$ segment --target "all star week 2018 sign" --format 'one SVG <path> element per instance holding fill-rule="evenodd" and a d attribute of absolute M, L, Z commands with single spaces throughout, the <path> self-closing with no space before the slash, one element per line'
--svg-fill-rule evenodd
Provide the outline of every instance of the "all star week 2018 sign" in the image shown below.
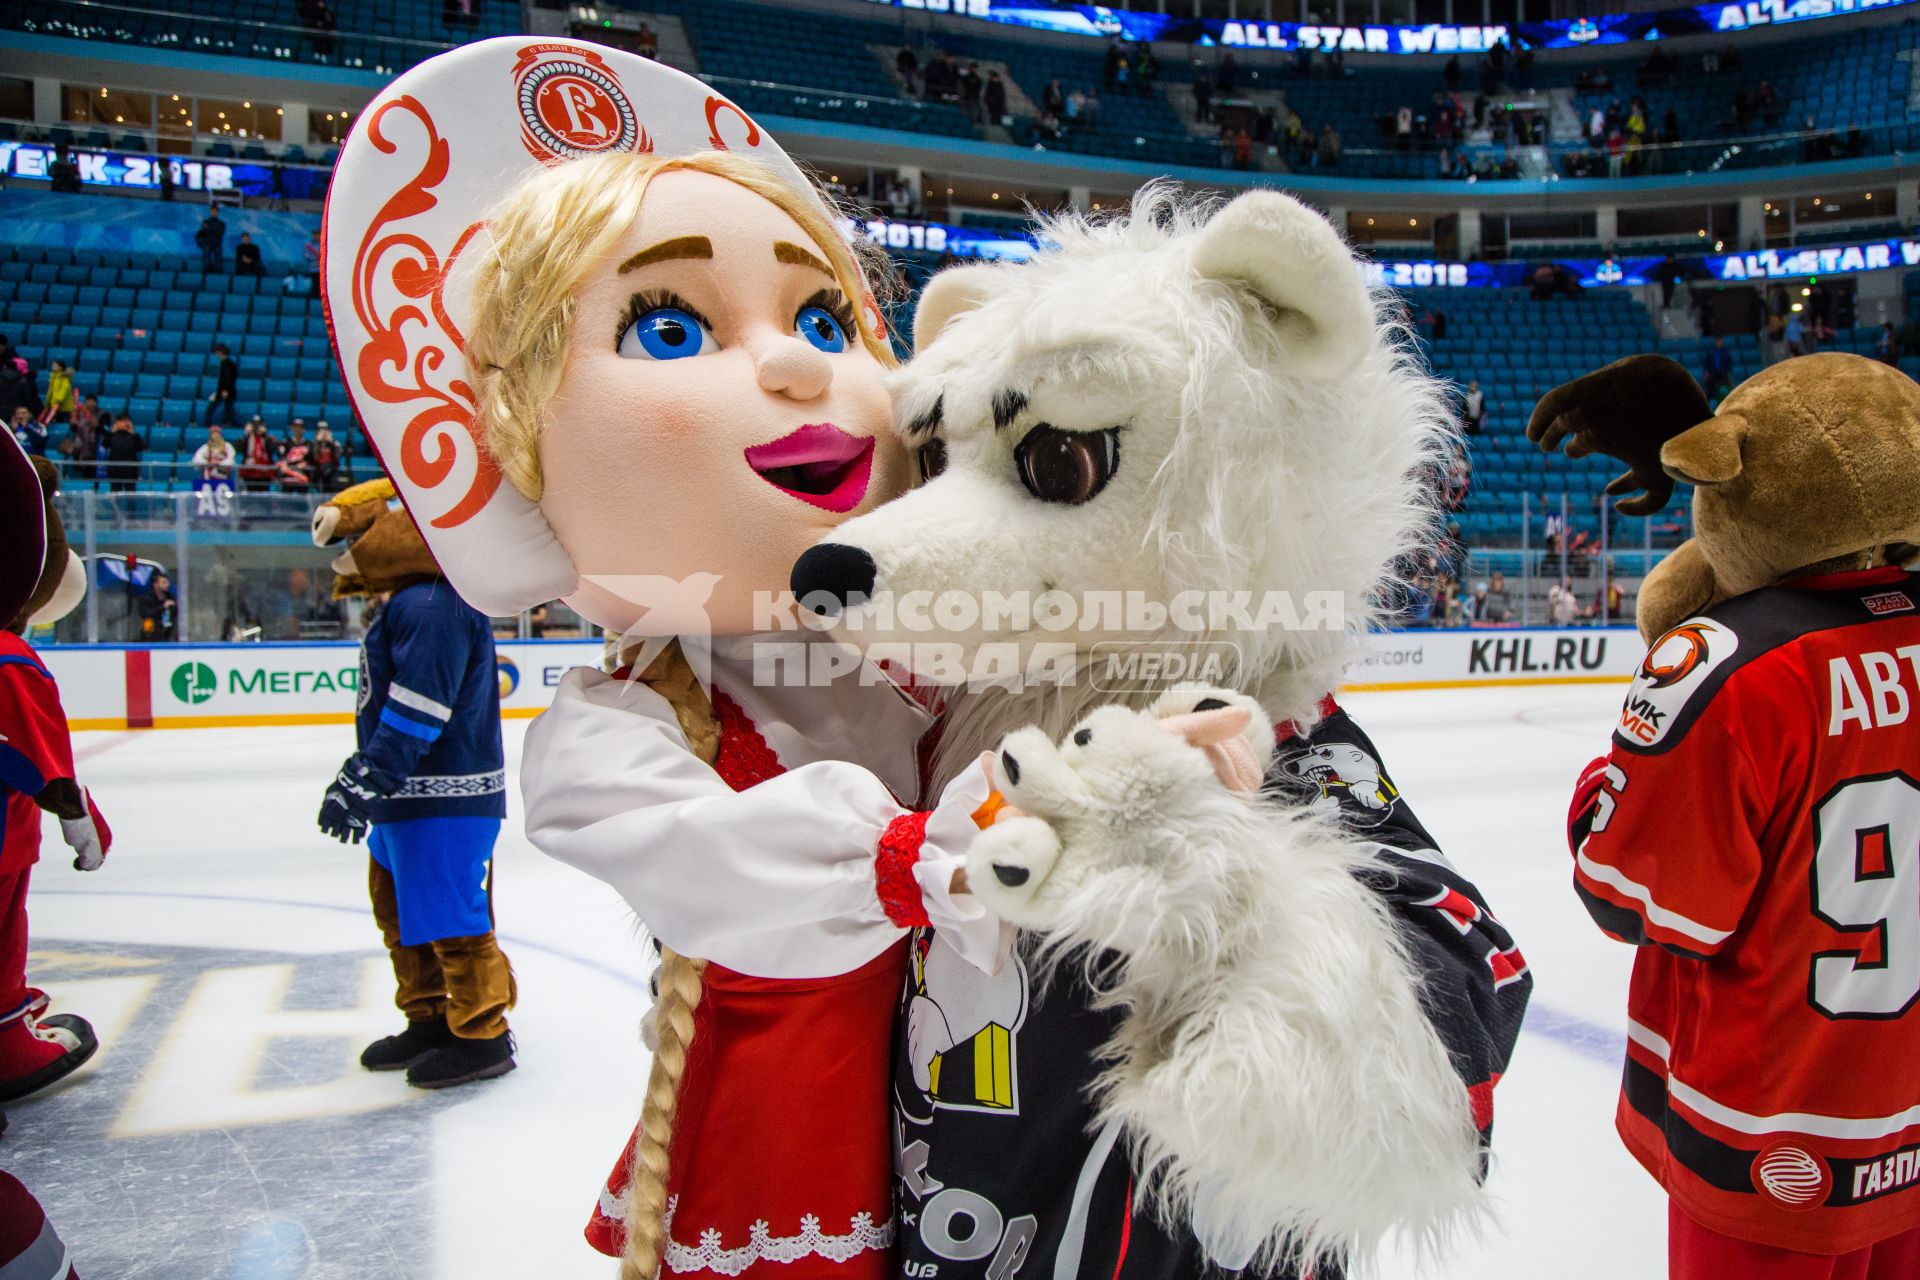
<path fill-rule="evenodd" d="M 1161 13 L 1039 0 L 870 0 L 893 8 L 1090 36 L 1248 48 L 1409 55 L 1479 54 L 1504 41 L 1515 47 L 1556 48 L 1652 41 L 1679 36 L 1736 31 L 1822 19 L 1915 2 L 1911 0 L 1746 0 L 1641 12 L 1522 22 L 1508 25 L 1382 24 L 1347 25 L 1187 18 Z"/>

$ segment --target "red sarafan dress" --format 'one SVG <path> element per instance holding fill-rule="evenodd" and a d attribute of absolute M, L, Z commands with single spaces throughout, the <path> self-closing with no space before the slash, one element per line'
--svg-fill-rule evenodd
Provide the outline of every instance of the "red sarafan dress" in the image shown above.
<path fill-rule="evenodd" d="M 892 1165 L 888 1096 L 892 1022 L 904 974 L 906 929 L 933 922 L 966 936 L 968 958 L 988 969 L 1000 947 L 1000 930 L 971 897 L 949 892 L 989 787 L 983 771 L 970 771 L 925 812 L 895 798 L 916 794 L 919 743 L 931 719 L 885 679 L 851 677 L 827 687 L 769 687 L 748 639 L 717 642 L 710 698 L 720 726 L 719 749 L 711 767 L 692 753 L 665 697 L 618 674 L 572 671 L 529 734 L 523 780 L 529 837 L 536 846 L 616 886 L 662 943 L 708 962 L 670 1150 L 667 1274 L 880 1280 L 893 1272 Z M 634 1139 L 629 1139 L 586 1232 L 596 1250 L 620 1254 Z M 767 642 L 806 645 L 789 634 Z"/>

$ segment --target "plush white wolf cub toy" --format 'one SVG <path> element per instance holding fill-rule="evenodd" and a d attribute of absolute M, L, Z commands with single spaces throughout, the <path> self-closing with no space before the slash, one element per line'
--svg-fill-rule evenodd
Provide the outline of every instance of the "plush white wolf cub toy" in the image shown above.
<path fill-rule="evenodd" d="M 1410 960 L 1384 904 L 1357 876 L 1385 868 L 1322 816 L 1259 794 L 1274 727 L 1254 700 L 1228 690 L 1182 685 L 1142 712 L 1111 705 L 1091 713 L 1057 745 L 1038 729 L 1017 731 L 988 760 L 1006 804 L 970 849 L 967 875 L 976 895 L 1002 918 L 1041 933 L 1049 961 L 1079 957 L 1098 966 L 1101 1000 L 1124 1011 L 1096 1086 L 1100 1121 L 1116 1120 L 1140 1140 L 1139 1163 L 1160 1176 L 1153 1189 L 1166 1207 L 1189 1217 L 1214 1258 L 1242 1259 L 1261 1251 L 1307 1259 L 1377 1236 L 1403 1215 L 1470 1211 L 1479 1199 L 1467 1113 L 1436 1112 L 1426 1101 L 1454 1084 L 1453 1068 L 1420 1014 Z M 1357 1136 L 1350 1125 L 1368 1113 L 1395 1117 L 1394 1131 Z"/>

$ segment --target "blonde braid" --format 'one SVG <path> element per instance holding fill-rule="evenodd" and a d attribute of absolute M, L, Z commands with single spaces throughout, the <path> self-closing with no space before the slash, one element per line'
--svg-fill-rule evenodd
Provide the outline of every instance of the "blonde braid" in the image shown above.
<path fill-rule="evenodd" d="M 670 1152 L 682 1087 L 695 1034 L 695 1013 L 702 999 L 705 961 L 686 957 L 663 946 L 659 974 L 659 994 L 656 1012 L 658 1045 L 654 1053 L 630 1179 L 626 1226 L 626 1245 L 620 1270 L 621 1280 L 654 1280 L 660 1272 L 668 1241 L 667 1223 Z"/>

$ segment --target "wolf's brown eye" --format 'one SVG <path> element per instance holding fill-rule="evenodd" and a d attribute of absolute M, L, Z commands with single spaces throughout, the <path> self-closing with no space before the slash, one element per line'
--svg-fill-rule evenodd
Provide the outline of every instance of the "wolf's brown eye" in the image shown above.
<path fill-rule="evenodd" d="M 1029 431 L 1016 447 L 1014 456 L 1021 482 L 1037 499 L 1073 506 L 1090 500 L 1103 489 L 1118 468 L 1118 427 L 1092 432 L 1068 432 L 1042 422 Z"/>
<path fill-rule="evenodd" d="M 929 481 L 942 473 L 947 467 L 947 449 L 943 440 L 937 437 L 928 440 L 919 448 L 916 455 L 918 471 L 922 482 Z"/>

